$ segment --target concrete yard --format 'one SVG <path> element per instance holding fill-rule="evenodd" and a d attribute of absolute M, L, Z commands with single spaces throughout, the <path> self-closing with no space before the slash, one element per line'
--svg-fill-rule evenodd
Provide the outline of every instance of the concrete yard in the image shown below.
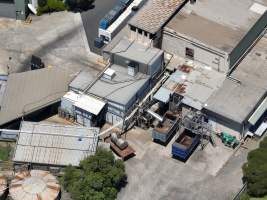
<path fill-rule="evenodd" d="M 28 70 L 29 66 L 29 62 L 33 54 L 41 57 L 46 66 L 60 67 L 64 70 L 69 70 L 74 74 L 85 68 L 89 68 L 95 76 L 102 68 L 102 66 L 96 64 L 100 56 L 91 53 L 89 48 L 80 13 L 75 14 L 70 12 L 59 12 L 48 15 L 44 15 L 39 17 L 35 16 L 32 16 L 32 22 L 28 24 L 18 21 L 2 18 L 0 18 L 0 66 L 3 67 L 9 66 L 9 73 Z M 13 58 L 9 61 L 9 57 Z"/>
<path fill-rule="evenodd" d="M 136 151 L 136 156 L 125 162 L 128 176 L 128 183 L 126 187 L 122 189 L 118 196 L 118 200 L 135 200 L 139 199 L 154 200 L 216 200 L 231 200 L 242 186 L 242 173 L 241 166 L 246 161 L 247 149 L 241 148 L 236 152 L 224 146 L 217 137 L 216 140 L 217 147 L 208 144 L 203 152 L 199 146 L 186 163 L 171 158 L 171 145 L 175 139 L 174 137 L 166 147 L 152 142 L 151 133 L 138 128 L 130 131 L 126 136 L 130 144 Z"/>

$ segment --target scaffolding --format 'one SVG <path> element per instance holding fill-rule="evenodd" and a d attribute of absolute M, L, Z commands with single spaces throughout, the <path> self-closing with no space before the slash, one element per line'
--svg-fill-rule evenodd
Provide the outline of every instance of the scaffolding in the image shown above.
<path fill-rule="evenodd" d="M 215 147 L 216 145 L 213 136 L 218 134 L 214 131 L 213 132 L 211 125 L 207 122 L 207 118 L 204 114 L 199 111 L 195 111 L 191 110 L 180 120 L 179 129 L 180 131 L 184 131 L 182 130 L 187 129 L 191 131 L 196 134 L 199 134 L 201 137 L 201 149 L 203 150 L 209 142 Z M 177 138 L 179 135 L 178 133 L 178 135 Z"/>

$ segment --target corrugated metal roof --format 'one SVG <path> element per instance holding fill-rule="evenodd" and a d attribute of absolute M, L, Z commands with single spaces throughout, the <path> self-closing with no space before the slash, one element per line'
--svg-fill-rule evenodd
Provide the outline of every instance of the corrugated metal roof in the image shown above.
<path fill-rule="evenodd" d="M 13 160 L 15 162 L 38 163 L 42 164 L 53 165 L 66 166 L 70 164 L 74 166 L 78 166 L 80 161 L 86 157 L 95 153 L 97 145 L 98 137 L 94 137 L 99 133 L 99 128 L 90 128 L 79 126 L 67 126 L 55 124 L 48 124 L 40 123 L 28 122 L 22 121 L 21 127 L 17 142 Z"/>
<path fill-rule="evenodd" d="M 88 95 L 82 95 L 77 101 L 74 105 L 74 106 L 89 112 L 90 113 L 95 114 L 93 115 L 98 115 L 105 105 L 106 104 L 105 102 L 101 100 Z M 104 89 L 103 87 L 102 89 Z"/>
<path fill-rule="evenodd" d="M 54 67 L 52 68 L 47 68 L 19 73 L 10 74 L 8 78 L 7 83 L 6 89 L 3 98 L 0 114 L 0 125 L 8 122 L 30 113 L 54 103 L 60 100 L 63 95 L 68 89 L 68 85 L 72 78 L 70 72 L 63 70 L 59 68 Z"/>
<path fill-rule="evenodd" d="M 255 125 L 256 123 L 266 110 L 267 108 L 267 97 L 266 97 L 259 106 L 249 119 L 250 120 L 248 120 L 250 124 Z"/>
<path fill-rule="evenodd" d="M 161 87 L 156 93 L 153 97 L 155 99 L 164 103 L 165 103 L 169 102 L 170 96 L 172 93 L 173 95 L 173 91 L 170 90 L 163 87 Z"/>
<path fill-rule="evenodd" d="M 263 122 L 255 132 L 255 136 L 256 135 L 260 137 L 262 136 L 267 129 L 267 123 Z"/>
<path fill-rule="evenodd" d="M 29 172 L 28 171 L 22 172 L 20 172 L 15 175 L 15 180 L 14 178 L 11 182 L 10 189 L 9 188 L 10 195 L 13 200 L 53 200 L 57 199 L 58 196 L 60 191 L 60 186 L 56 178 L 47 171 L 35 170 L 33 170 Z"/>
<path fill-rule="evenodd" d="M 81 95 L 76 93 L 72 91 L 70 91 L 66 93 L 63 97 L 64 98 L 70 100 L 74 102 L 77 102 Z"/>
<path fill-rule="evenodd" d="M 153 34 L 155 33 L 163 27 L 168 21 L 179 9 L 182 6 L 184 2 L 189 1 L 187 0 L 148 0 L 148 1 L 140 11 L 130 20 L 129 24 L 143 30 Z"/>
<path fill-rule="evenodd" d="M 183 103 L 194 108 L 201 110 L 203 105 L 212 94 L 215 91 L 220 87 L 225 79 L 225 75 L 216 71 L 211 69 L 207 69 L 200 63 L 194 62 L 191 67 L 184 65 L 180 66 L 168 79 L 162 86 L 159 90 L 154 97 L 155 98 L 165 103 L 168 102 L 170 94 L 175 93 L 179 95 L 184 97 Z"/>

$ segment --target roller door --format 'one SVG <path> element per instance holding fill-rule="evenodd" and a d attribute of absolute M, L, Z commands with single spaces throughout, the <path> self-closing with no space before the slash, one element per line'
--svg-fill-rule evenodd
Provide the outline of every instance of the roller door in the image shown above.
<path fill-rule="evenodd" d="M 16 18 L 16 11 L 15 4 L 11 1 L 4 0 L 0 0 L 0 17 L 15 18 Z"/>

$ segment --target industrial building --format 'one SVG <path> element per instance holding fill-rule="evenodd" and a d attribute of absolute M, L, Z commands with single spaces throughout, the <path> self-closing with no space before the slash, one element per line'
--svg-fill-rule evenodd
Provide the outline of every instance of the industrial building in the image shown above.
<path fill-rule="evenodd" d="M 107 111 L 105 120 L 111 124 L 115 124 L 123 119 L 131 110 L 137 101 L 141 100 L 149 90 L 153 84 L 153 78 L 162 70 L 163 64 L 163 51 L 155 48 L 146 47 L 135 41 L 131 41 L 124 38 L 115 46 L 110 51 L 105 53 L 110 55 L 111 64 L 108 71 L 104 72 L 103 76 L 93 84 L 91 88 L 88 89 L 87 94 L 99 97 L 107 101 Z"/>
<path fill-rule="evenodd" d="M 226 80 L 223 83 L 222 87 L 220 88 L 207 100 L 206 105 L 203 111 L 209 116 L 211 120 L 218 124 L 225 126 L 244 134 L 251 128 L 253 129 L 258 127 L 262 121 L 262 116 L 266 116 L 267 102 L 267 52 L 267 36 L 260 38 L 260 40 Z"/>
<path fill-rule="evenodd" d="M 156 47 L 160 47 L 162 34 L 162 29 L 175 14 L 179 12 L 179 11 L 189 0 L 148 0 L 145 4 L 135 16 L 130 20 L 128 24 L 129 28 L 129 35 L 130 39 L 135 40 L 141 42 L 145 44 L 151 44 Z"/>
<path fill-rule="evenodd" d="M 260 1 L 250 0 L 235 1 L 227 0 L 220 1 L 214 0 L 209 0 L 205 1 L 197 1 L 193 4 L 186 4 L 180 11 L 165 27 L 163 32 L 162 49 L 168 53 L 173 55 L 177 55 L 181 57 L 185 57 L 189 60 L 195 61 L 211 67 L 223 73 L 227 72 L 235 67 L 245 55 L 248 49 L 253 45 L 256 40 L 262 36 L 263 32 L 267 25 L 267 1 L 265 0 Z M 158 15 L 156 11 L 154 15 Z"/>
<path fill-rule="evenodd" d="M 225 79 L 225 75 L 211 68 L 205 67 L 196 63 L 188 63 L 186 64 L 177 66 L 176 70 L 162 86 L 157 92 L 154 96 L 154 100 L 155 99 L 165 104 L 169 103 L 171 97 L 175 95 L 177 97 L 181 99 L 181 103 L 186 106 L 197 110 L 201 111 L 209 97 L 218 89 L 220 88 L 222 84 Z"/>
<path fill-rule="evenodd" d="M 4 76 L 2 76 L 0 82 L 1 86 L 0 91 L 0 125 L 4 125 L 17 119 L 20 118 L 51 105 L 52 105 L 60 101 L 60 99 L 68 89 L 68 85 L 73 78 L 71 72 L 65 71 L 59 68 L 55 67 L 45 68 L 37 70 L 22 72 L 18 73 L 14 73 Z"/>
<path fill-rule="evenodd" d="M 52 167 L 63 167 L 69 165 L 78 166 L 80 161 L 86 157 L 94 154 L 97 148 L 98 140 L 99 128 L 88 128 L 80 126 L 67 126 L 55 124 L 38 123 L 34 122 L 30 122 L 22 121 L 14 153 L 13 160 L 16 167 L 23 164 L 30 164 L 32 168 L 40 168 L 48 170 Z"/>
<path fill-rule="evenodd" d="M 0 17 L 14 18 L 15 19 L 21 20 L 25 20 L 29 13 L 28 5 L 27 5 L 29 2 L 29 0 L 0 0 Z"/>
<path fill-rule="evenodd" d="M 124 38 L 114 45 L 110 46 L 104 50 L 103 54 L 108 59 L 110 63 L 99 77 L 94 81 L 85 81 L 84 74 L 80 74 L 79 80 L 74 80 L 69 88 L 73 90 L 69 92 L 61 99 L 61 106 L 60 110 L 74 118 L 78 123 L 89 127 L 94 126 L 98 126 L 105 122 L 115 124 L 122 121 L 133 108 L 135 104 L 145 96 L 155 82 L 152 80 L 162 71 L 164 58 L 162 50 L 151 47 L 147 47 L 135 41 Z"/>

